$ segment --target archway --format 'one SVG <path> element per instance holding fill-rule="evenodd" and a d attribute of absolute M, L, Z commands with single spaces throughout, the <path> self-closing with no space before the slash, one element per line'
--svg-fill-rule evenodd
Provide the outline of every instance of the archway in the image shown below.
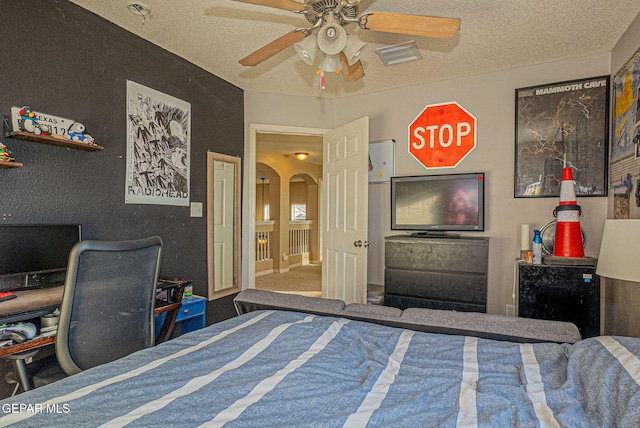
<path fill-rule="evenodd" d="M 321 167 L 308 165 L 288 156 L 267 150 L 258 150 L 257 155 L 255 184 L 256 228 L 255 244 L 256 252 L 255 288 L 320 297 L 322 292 L 322 278 L 320 240 L 320 199 L 319 184 L 322 172 Z"/>

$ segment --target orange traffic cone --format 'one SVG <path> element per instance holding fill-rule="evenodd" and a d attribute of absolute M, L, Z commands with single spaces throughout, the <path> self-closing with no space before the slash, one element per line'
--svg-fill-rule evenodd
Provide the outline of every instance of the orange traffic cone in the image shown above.
<path fill-rule="evenodd" d="M 574 183 L 570 167 L 564 167 L 560 193 L 560 200 L 559 204 L 554 211 L 554 215 L 557 219 L 556 230 L 554 245 L 554 256 L 560 257 L 579 258 L 584 257 L 584 249 L 580 224 L 581 207 L 576 202 Z"/>

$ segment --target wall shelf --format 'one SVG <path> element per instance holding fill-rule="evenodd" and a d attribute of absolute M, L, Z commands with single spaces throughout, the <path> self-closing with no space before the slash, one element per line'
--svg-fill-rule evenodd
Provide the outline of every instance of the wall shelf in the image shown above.
<path fill-rule="evenodd" d="M 32 133 L 20 131 L 5 133 L 5 137 L 7 137 L 24 140 L 61 147 L 78 150 L 89 151 L 97 151 L 105 149 L 104 147 L 97 145 L 93 145 L 77 142 L 62 139 L 48 136 L 39 136 Z"/>
<path fill-rule="evenodd" d="M 18 162 L 10 161 L 11 162 L 6 162 L 2 161 L 4 162 L 0 162 L 0 168 L 18 168 L 23 166 L 23 164 Z"/>

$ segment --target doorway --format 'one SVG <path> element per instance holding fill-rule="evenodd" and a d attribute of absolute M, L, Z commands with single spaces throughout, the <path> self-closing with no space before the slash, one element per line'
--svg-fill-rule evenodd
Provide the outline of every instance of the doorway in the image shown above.
<path fill-rule="evenodd" d="M 321 263 L 315 262 L 294 267 L 283 273 L 271 273 L 266 275 L 256 276 L 256 289 L 272 291 L 283 293 L 300 295 L 310 297 L 322 297 L 322 268 Z"/>
<path fill-rule="evenodd" d="M 322 175 L 322 165 L 317 159 L 313 162 L 300 161 L 287 154 L 287 148 L 279 152 L 263 147 L 259 141 L 257 149 L 256 202 L 256 235 L 255 239 L 256 251 L 255 258 L 256 264 L 255 273 L 256 289 L 315 297 L 322 297 L 322 273 L 320 239 L 320 197 L 319 186 Z"/>
<path fill-rule="evenodd" d="M 365 303 L 367 291 L 366 269 L 367 259 L 367 178 L 369 118 L 365 116 L 331 130 L 316 129 L 271 125 L 260 125 L 250 124 L 249 143 L 245 150 L 246 171 L 244 185 L 244 228 L 247 232 L 243 238 L 244 255 L 243 270 L 248 273 L 246 287 L 255 289 L 255 263 L 256 175 L 256 150 L 259 132 L 301 135 L 323 135 L 323 175 L 325 183 L 322 192 L 322 201 L 326 201 L 326 205 L 322 208 L 327 224 L 322 227 L 322 246 L 323 250 L 322 289 L 324 297 L 341 298 L 348 303 Z"/>
<path fill-rule="evenodd" d="M 259 134 L 279 134 L 291 136 L 321 136 L 330 130 L 319 128 L 295 127 L 290 126 L 251 124 L 249 134 L 249 143 L 245 148 L 245 169 L 243 194 L 247 196 L 243 199 L 243 231 L 247 231 L 243 235 L 242 239 L 243 243 L 243 253 L 248 256 L 242 258 L 243 272 L 248 273 L 243 278 L 243 288 L 256 288 L 256 279 L 255 275 L 256 267 L 256 240 L 254 239 L 256 235 L 256 209 L 263 209 L 256 206 L 256 168 L 257 162 L 256 151 L 258 144 Z"/>

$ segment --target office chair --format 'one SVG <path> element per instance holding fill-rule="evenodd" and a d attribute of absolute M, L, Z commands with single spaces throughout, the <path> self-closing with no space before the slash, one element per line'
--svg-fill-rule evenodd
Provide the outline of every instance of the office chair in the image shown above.
<path fill-rule="evenodd" d="M 36 372 L 29 370 L 36 387 L 49 383 L 67 375 L 72 375 L 95 366 L 110 362 L 142 349 L 154 346 L 154 303 L 161 256 L 162 242 L 160 237 L 155 236 L 144 239 L 127 241 L 80 241 L 70 252 L 55 344 L 55 355 L 31 364 Z M 24 390 L 30 389 L 29 379 L 21 374 L 24 370 L 17 369 L 18 376 Z M 14 361 L 24 365 L 24 359 Z M 55 357 L 59 365 L 55 364 Z"/>

